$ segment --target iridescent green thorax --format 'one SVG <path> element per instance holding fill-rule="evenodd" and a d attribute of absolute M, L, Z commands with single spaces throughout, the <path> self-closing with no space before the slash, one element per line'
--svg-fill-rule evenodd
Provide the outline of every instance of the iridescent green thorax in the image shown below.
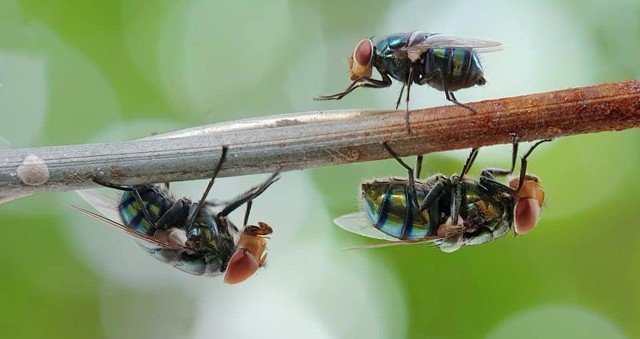
<path fill-rule="evenodd" d="M 229 230 L 223 227 L 226 225 L 219 225 L 219 222 L 228 223 L 228 219 L 218 220 L 213 210 L 208 206 L 202 206 L 192 225 L 186 225 L 187 237 L 192 241 L 197 241 L 197 244 L 193 244 L 194 246 L 203 247 L 209 247 L 216 249 L 222 245 L 220 242 L 224 242 L 223 235 L 229 235 Z M 197 208 L 198 204 L 196 203 L 191 205 L 189 216 Z M 233 245 L 233 240 L 230 241 Z"/>
<path fill-rule="evenodd" d="M 513 221 L 513 213 L 516 200 L 514 195 L 510 195 L 491 191 L 482 186 L 478 181 L 470 180 L 465 180 L 462 182 L 463 190 L 462 202 L 460 210 L 460 216 L 464 219 L 465 232 L 473 234 L 477 232 L 488 231 L 494 231 L 498 229 L 511 228 Z"/>
<path fill-rule="evenodd" d="M 373 65 L 380 71 L 388 73 L 393 78 L 402 82 L 407 82 L 408 74 L 411 63 L 411 61 L 405 58 L 396 58 L 393 53 L 398 49 L 406 45 L 410 35 L 407 33 L 400 33 L 383 37 L 377 41 L 374 48 Z"/>

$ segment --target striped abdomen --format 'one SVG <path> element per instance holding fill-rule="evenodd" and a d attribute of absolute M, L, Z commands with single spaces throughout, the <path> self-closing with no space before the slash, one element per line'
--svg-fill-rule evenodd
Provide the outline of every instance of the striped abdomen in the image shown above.
<path fill-rule="evenodd" d="M 400 239 L 422 239 L 430 235 L 429 215 L 426 210 L 420 213 L 417 205 L 415 199 L 408 199 L 408 188 L 406 180 L 389 180 L 387 181 L 375 181 L 362 184 L 362 191 L 364 210 L 370 222 L 378 229 L 388 235 Z M 425 196 L 425 191 L 417 188 L 417 202 L 423 201 Z"/>
<path fill-rule="evenodd" d="M 150 222 L 146 219 L 140 206 L 136 200 L 132 192 L 124 192 L 121 198 L 119 207 L 119 211 L 123 224 L 131 228 L 140 233 L 151 235 L 156 231 Z M 174 199 L 165 191 L 156 186 L 136 186 L 133 188 L 137 189 L 150 215 L 155 221 L 167 211 L 174 203 Z"/>
<path fill-rule="evenodd" d="M 441 91 L 447 90 L 448 91 L 453 91 L 478 85 L 483 85 L 487 82 L 483 76 L 483 70 L 477 55 L 471 48 L 433 48 L 423 54 L 424 68 L 424 76 L 429 79 L 427 82 L 430 86 Z"/>

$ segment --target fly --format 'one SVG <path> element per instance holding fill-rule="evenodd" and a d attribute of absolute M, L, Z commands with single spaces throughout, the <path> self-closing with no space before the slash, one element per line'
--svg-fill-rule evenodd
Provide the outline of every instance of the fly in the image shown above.
<path fill-rule="evenodd" d="M 359 87 L 382 88 L 391 86 L 393 79 L 403 84 L 396 105 L 398 109 L 405 87 L 407 88 L 405 121 L 407 130 L 410 134 L 408 102 L 410 95 L 410 88 L 412 84 L 422 85 L 426 84 L 445 93 L 446 99 L 475 113 L 473 108 L 458 101 L 453 92 L 461 89 L 485 84 L 484 72 L 477 54 L 479 53 L 502 50 L 502 43 L 494 41 L 450 36 L 415 31 L 410 33 L 395 33 L 380 38 L 374 43 L 372 39 L 362 39 L 356 46 L 348 61 L 351 84 L 343 91 L 335 94 L 315 97 L 314 100 L 339 100 Z M 374 67 L 380 75 L 382 79 L 374 79 L 371 74 Z"/>
<path fill-rule="evenodd" d="M 116 227 L 136 239 L 142 248 L 155 258 L 190 274 L 210 276 L 225 274 L 224 281 L 231 284 L 243 282 L 265 264 L 267 256 L 266 242 L 273 229 L 266 223 L 260 222 L 256 225 L 247 225 L 253 200 L 259 196 L 272 184 L 280 178 L 277 172 L 271 175 L 268 179 L 232 200 L 224 203 L 222 209 L 216 213 L 213 208 L 221 203 L 207 201 L 207 197 L 226 157 L 227 147 L 223 145 L 221 157 L 203 194 L 198 202 L 193 202 L 187 198 L 176 199 L 169 190 L 169 183 L 148 185 L 121 186 L 95 181 L 104 186 L 115 189 L 121 192 L 116 198 L 92 191 L 77 191 L 80 195 L 103 215 L 74 206 L 71 207 L 106 224 Z M 239 230 L 227 216 L 245 203 L 247 205 L 244 217 L 243 229 Z"/>
<path fill-rule="evenodd" d="M 538 178 L 526 173 L 527 160 L 533 150 L 549 138 L 535 143 L 521 159 L 519 176 L 509 179 L 507 186 L 496 179 L 513 173 L 516 162 L 518 145 L 514 137 L 511 169 L 507 170 L 497 169 L 486 169 L 482 171 L 478 181 L 466 177 L 478 153 L 478 147 L 472 150 L 460 174 L 448 177 L 438 174 L 424 180 L 414 179 L 414 170 L 403 161 L 385 142 L 383 146 L 408 171 L 409 179 L 397 178 L 367 181 L 361 185 L 361 192 L 364 212 L 358 212 L 339 217 L 333 222 L 348 231 L 369 237 L 391 241 L 390 245 L 432 242 L 446 252 L 452 252 L 464 245 L 477 245 L 500 238 L 513 228 L 517 234 L 523 234 L 533 229 L 537 223 L 544 200 L 544 191 Z"/>

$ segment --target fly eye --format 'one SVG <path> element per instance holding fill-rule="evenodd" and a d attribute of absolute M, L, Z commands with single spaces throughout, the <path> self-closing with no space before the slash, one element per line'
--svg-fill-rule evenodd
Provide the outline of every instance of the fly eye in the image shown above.
<path fill-rule="evenodd" d="M 373 42 L 369 39 L 362 39 L 356 46 L 353 53 L 353 58 L 357 64 L 363 66 L 367 66 L 371 63 L 373 52 Z"/>
<path fill-rule="evenodd" d="M 228 284 L 236 284 L 245 280 L 255 273 L 258 270 L 259 266 L 258 260 L 245 248 L 238 248 L 229 261 L 224 278 L 224 282 Z"/>
<path fill-rule="evenodd" d="M 363 79 L 371 77 L 372 72 L 373 42 L 369 39 L 364 39 L 359 42 L 354 50 L 353 55 L 349 59 L 349 66 L 350 80 L 355 81 L 359 81 Z"/>
<path fill-rule="evenodd" d="M 541 207 L 537 199 L 533 198 L 520 198 L 517 203 L 514 211 L 515 217 L 515 223 L 514 227 L 517 234 L 524 234 L 532 230 L 535 226 L 538 220 L 540 215 L 540 211 Z"/>

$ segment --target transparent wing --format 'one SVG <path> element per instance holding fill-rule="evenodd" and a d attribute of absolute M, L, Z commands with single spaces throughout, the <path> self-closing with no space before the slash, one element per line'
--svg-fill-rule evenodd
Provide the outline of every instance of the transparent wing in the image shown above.
<path fill-rule="evenodd" d="M 390 236 L 382 232 L 374 227 L 363 212 L 356 212 L 350 214 L 344 215 L 335 219 L 334 223 L 347 231 L 370 238 L 385 240 L 389 242 L 375 244 L 363 245 L 345 248 L 349 250 L 354 249 L 365 249 L 387 247 L 403 245 L 409 245 L 420 244 L 433 241 L 439 239 L 439 237 L 435 236 L 419 239 L 411 239 L 401 240 Z"/>
<path fill-rule="evenodd" d="M 366 215 L 362 212 L 356 212 L 350 214 L 344 215 L 339 217 L 334 220 L 334 223 L 345 230 L 356 234 L 371 238 L 392 241 L 398 241 L 398 239 L 390 236 L 384 233 L 377 229 L 371 224 Z"/>
<path fill-rule="evenodd" d="M 76 193 L 96 210 L 108 219 L 115 220 L 120 220 L 120 216 L 118 211 L 119 207 L 120 199 L 122 192 L 115 190 L 104 190 L 89 189 L 85 190 L 77 190 Z"/>
<path fill-rule="evenodd" d="M 344 215 L 335 219 L 334 223 L 346 230 L 353 233 L 367 237 L 376 239 L 387 240 L 388 242 L 376 244 L 361 245 L 352 247 L 344 248 L 349 250 L 354 249 L 365 249 L 387 247 L 403 245 L 410 245 L 428 243 L 430 247 L 438 247 L 444 252 L 449 253 L 457 250 L 464 245 L 461 234 L 452 229 L 452 233 L 446 238 L 437 235 L 431 236 L 421 239 L 409 239 L 401 240 L 388 235 L 375 228 L 369 221 L 366 215 L 362 212 L 356 212 L 350 214 Z"/>
<path fill-rule="evenodd" d="M 67 205 L 75 210 L 80 212 L 101 222 L 114 227 L 138 240 L 143 241 L 142 246 L 151 245 L 172 249 L 181 248 L 188 250 L 188 248 L 178 245 L 180 243 L 165 241 L 149 235 L 138 232 L 126 226 L 119 222 L 120 216 L 118 211 L 120 200 L 122 193 L 115 190 L 102 190 L 90 189 L 88 190 L 78 190 L 77 193 L 95 209 L 100 213 L 100 214 L 72 205 Z"/>
<path fill-rule="evenodd" d="M 410 42 L 408 46 L 399 48 L 394 54 L 398 57 L 407 57 L 413 61 L 417 61 L 423 53 L 430 49 L 437 48 L 469 48 L 478 53 L 484 53 L 502 50 L 504 47 L 502 43 L 496 41 L 462 37 L 441 35 L 430 35 L 424 39 L 417 39 L 414 41 Z"/>
<path fill-rule="evenodd" d="M 71 208 L 94 219 L 106 224 L 114 227 L 137 239 L 145 242 L 149 244 L 158 246 L 164 248 L 168 248 L 175 249 L 176 245 L 171 243 L 160 240 L 152 236 L 137 232 L 134 230 L 120 223 L 109 218 L 89 210 L 68 204 L 66 205 Z M 183 248 L 186 250 L 188 248 Z"/>
<path fill-rule="evenodd" d="M 392 241 L 383 243 L 363 245 L 356 246 L 344 248 L 345 250 L 364 249 L 379 248 L 396 246 L 403 245 L 413 245 L 417 244 L 430 243 L 431 247 L 438 247 L 432 243 L 433 241 L 441 239 L 436 236 L 431 236 L 433 237 L 429 237 L 421 239 L 401 240 L 395 239 Z"/>
<path fill-rule="evenodd" d="M 502 50 L 504 47 L 502 43 L 496 41 L 472 38 L 454 36 L 438 35 L 433 35 L 406 48 L 417 48 L 425 50 L 433 48 L 470 48 L 477 52 L 483 53 L 486 52 L 492 52 Z"/>

